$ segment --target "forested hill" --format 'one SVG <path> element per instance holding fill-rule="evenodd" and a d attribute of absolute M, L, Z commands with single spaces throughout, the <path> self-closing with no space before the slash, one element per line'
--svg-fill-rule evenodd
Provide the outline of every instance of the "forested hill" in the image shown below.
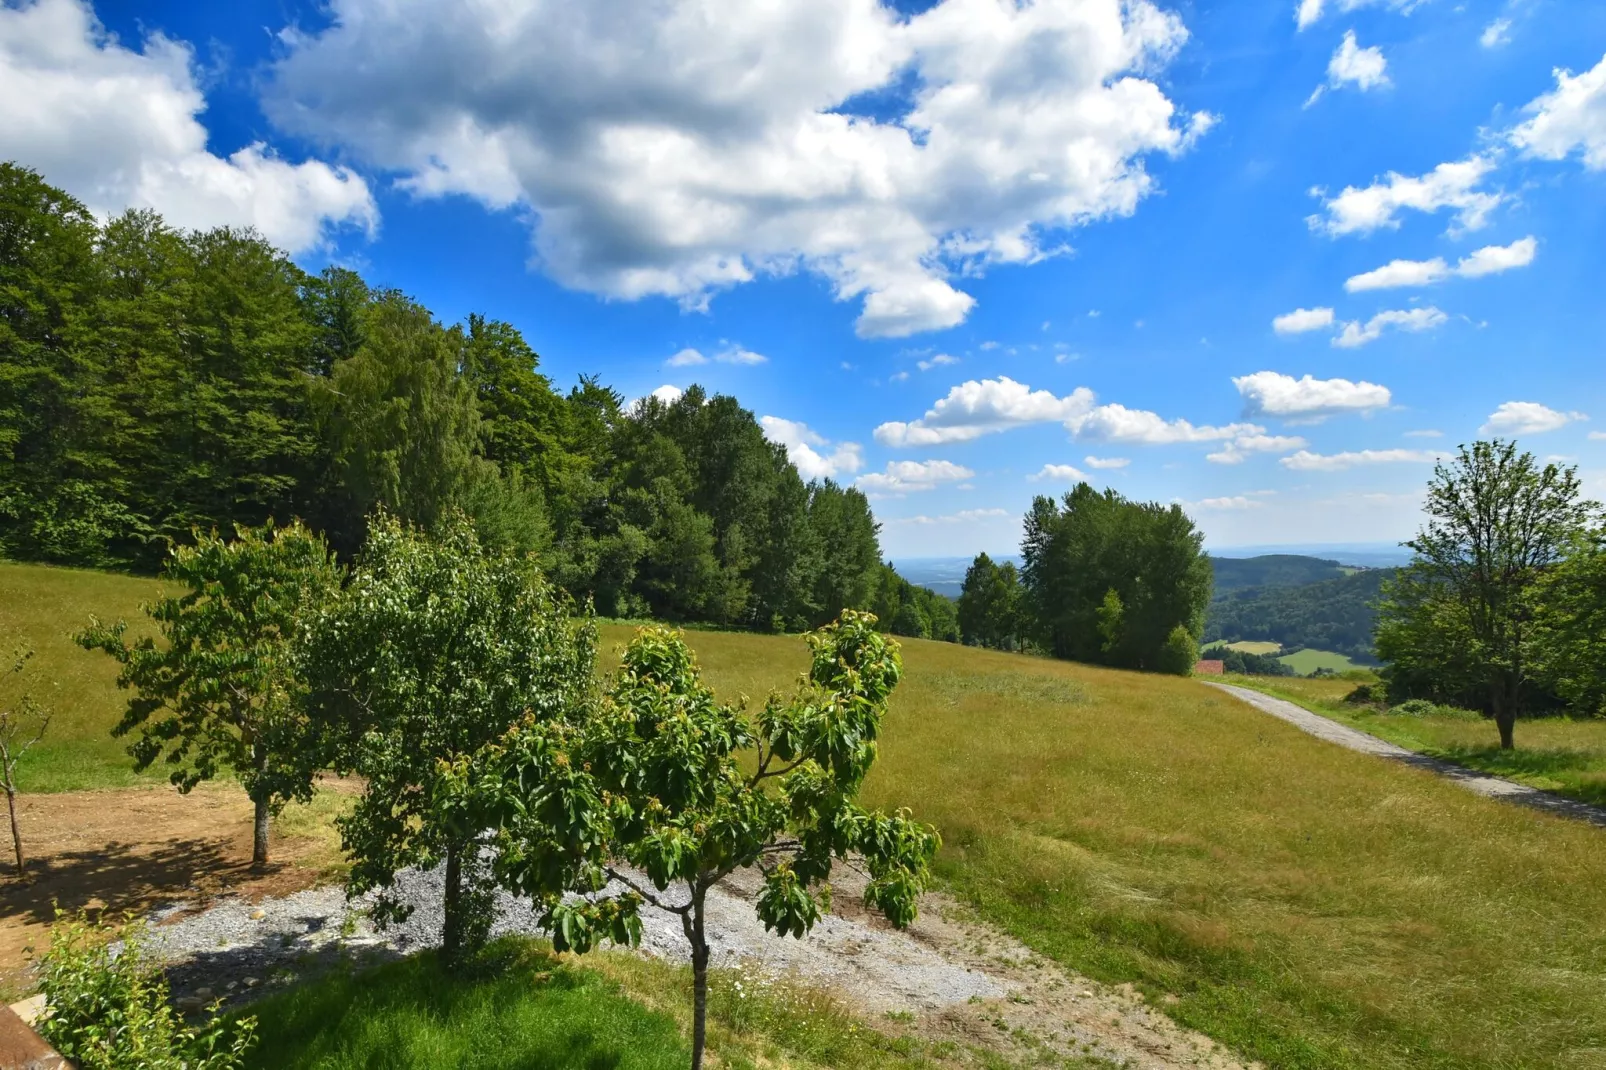
<path fill-rule="evenodd" d="M 1209 605 L 1203 642 L 1251 640 L 1280 642 L 1285 652 L 1306 648 L 1332 651 L 1363 660 L 1375 660 L 1372 642 L 1376 616 L 1371 606 L 1379 596 L 1381 584 L 1395 573 L 1394 569 L 1374 569 L 1297 586 L 1259 586 L 1220 591 Z"/>
<path fill-rule="evenodd" d="M 1351 572 L 1336 561 L 1300 555 L 1274 554 L 1247 558 L 1211 557 L 1214 574 L 1214 594 L 1250 587 L 1277 586 L 1292 586 L 1339 578 Z"/>
<path fill-rule="evenodd" d="M 905 634 L 958 638 L 953 605 L 903 582 L 881 559 L 877 523 L 862 492 L 827 481 L 807 482 L 737 399 L 690 388 L 679 399 L 634 401 L 590 377 L 561 392 L 539 371 L 539 358 L 514 326 L 482 315 L 443 325 L 420 303 L 336 266 L 311 276 L 252 231 L 181 232 L 150 212 L 132 211 L 105 221 L 28 169 L 0 162 L 0 554 L 14 559 L 149 572 L 190 532 L 303 518 L 347 556 L 361 547 L 368 517 L 379 507 L 427 528 L 455 510 L 471 517 L 483 542 L 537 554 L 558 584 L 602 613 L 771 630 L 817 626 L 847 608 L 872 608 Z"/>

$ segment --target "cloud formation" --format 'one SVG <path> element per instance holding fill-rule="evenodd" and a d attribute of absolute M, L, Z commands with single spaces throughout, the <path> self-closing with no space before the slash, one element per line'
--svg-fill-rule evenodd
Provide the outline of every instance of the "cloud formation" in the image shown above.
<path fill-rule="evenodd" d="M 706 355 L 697 349 L 689 347 L 684 348 L 667 359 L 666 364 L 671 367 L 698 366 L 713 362 L 737 365 L 754 365 L 766 363 L 769 358 L 738 345 L 728 344 L 711 355 Z"/>
<path fill-rule="evenodd" d="M 1049 391 L 1032 389 L 1007 377 L 997 379 L 973 380 L 955 386 L 918 420 L 909 422 L 889 421 L 878 426 L 874 433 L 877 442 L 892 447 L 921 446 L 973 440 L 983 435 L 1037 423 L 1065 421 L 1092 409 L 1094 394 L 1085 388 L 1078 388 L 1066 397 L 1058 397 Z"/>
<path fill-rule="evenodd" d="M 1206 460 L 1212 463 L 1232 465 L 1242 463 L 1253 453 L 1279 452 L 1306 447 L 1308 440 L 1298 436 L 1280 436 L 1257 433 L 1238 436 L 1224 444 L 1221 448 L 1206 455 Z"/>
<path fill-rule="evenodd" d="M 1372 6 L 1386 6 L 1391 9 L 1407 13 L 1424 0 L 1336 0 L 1331 7 L 1341 13 L 1348 13 L 1360 8 Z M 1323 0 L 1299 0 L 1295 9 L 1296 28 L 1303 30 L 1318 21 L 1328 9 L 1328 4 Z"/>
<path fill-rule="evenodd" d="M 1098 470 L 1117 470 L 1126 468 L 1130 463 L 1130 459 L 1117 457 L 1105 458 L 1089 455 L 1084 458 L 1084 462 L 1091 468 Z"/>
<path fill-rule="evenodd" d="M 1452 277 L 1477 278 L 1531 265 L 1536 256 L 1537 240 L 1531 235 L 1505 246 L 1485 246 L 1464 257 L 1452 268 L 1443 257 L 1420 261 L 1398 259 L 1372 271 L 1353 276 L 1346 280 L 1345 290 L 1351 292 L 1432 285 Z"/>
<path fill-rule="evenodd" d="M 1046 464 L 1036 473 L 1027 479 L 1032 482 L 1077 483 L 1085 481 L 1088 477 L 1073 465 L 1065 464 L 1051 464 Z"/>
<path fill-rule="evenodd" d="M 104 218 L 128 208 L 152 208 L 176 228 L 251 227 L 293 254 L 324 246 L 334 229 L 347 225 L 373 234 L 380 216 L 364 180 L 349 170 L 312 160 L 292 165 L 259 141 L 223 157 L 207 150 L 208 132 L 197 117 L 207 107 L 189 47 L 158 34 L 149 35 L 139 51 L 125 46 L 103 29 L 88 4 L 73 0 L 42 0 L 19 7 L 0 3 L 0 92 L 5 119 L 0 125 L 0 158 L 35 168 Z"/>
<path fill-rule="evenodd" d="M 986 508 L 982 509 L 963 510 L 950 514 L 935 516 L 920 515 L 889 519 L 883 522 L 887 526 L 906 525 L 921 525 L 966 523 L 987 519 L 1009 516 L 1010 512 L 1002 508 Z"/>
<path fill-rule="evenodd" d="M 540 265 L 563 285 L 616 298 L 665 295 L 700 308 L 720 289 L 803 268 L 829 279 L 837 299 L 863 302 L 856 330 L 866 337 L 900 336 L 960 324 L 975 302 L 951 281 L 1001 263 L 1027 263 L 1058 252 L 1063 230 L 1134 211 L 1153 186 L 1144 157 L 1184 152 L 1214 121 L 1205 113 L 1183 116 L 1153 78 L 1188 37 L 1180 19 L 1145 0 L 1043 0 L 1030 4 L 944 0 L 908 18 L 878 0 L 708 0 L 698 4 L 635 0 L 464 5 L 450 0 L 331 0 L 329 28 L 316 33 L 286 32 L 263 102 L 279 127 L 349 151 L 423 198 L 465 194 L 493 209 L 527 212 Z"/>
<path fill-rule="evenodd" d="M 1387 387 L 1365 381 L 1355 382 L 1341 378 L 1319 380 L 1308 374 L 1299 379 L 1271 370 L 1231 379 L 1245 402 L 1246 414 L 1252 416 L 1261 414 L 1286 418 L 1317 418 L 1345 412 L 1364 412 L 1388 406 L 1392 397 Z"/>
<path fill-rule="evenodd" d="M 969 468 L 944 460 L 922 461 L 890 461 L 883 472 L 866 474 L 856 479 L 855 486 L 868 493 L 879 495 L 901 495 L 906 493 L 933 490 L 941 483 L 957 483 L 974 477 L 975 472 Z"/>
<path fill-rule="evenodd" d="M 1349 451 L 1325 455 L 1302 450 L 1279 461 L 1283 466 L 1296 471 L 1339 471 L 1359 466 L 1398 463 L 1431 463 L 1441 455 L 1433 451 L 1404 449 L 1395 449 Z"/>
<path fill-rule="evenodd" d="M 1406 310 L 1388 310 L 1377 313 L 1364 323 L 1353 321 L 1346 323 L 1341 333 L 1334 338 L 1332 344 L 1344 348 L 1355 348 L 1377 340 L 1388 329 L 1417 333 L 1438 328 L 1448 321 L 1448 317 L 1436 307 L 1429 306 Z"/>
<path fill-rule="evenodd" d="M 954 365 L 960 363 L 959 358 L 945 353 L 940 353 L 933 356 L 928 360 L 917 360 L 917 366 L 922 372 L 930 370 L 935 367 Z"/>
<path fill-rule="evenodd" d="M 1303 333 L 1330 327 L 1334 321 L 1334 310 L 1328 306 L 1311 309 L 1298 308 L 1289 313 L 1275 317 L 1273 321 L 1273 328 L 1276 333 L 1284 335 Z"/>
<path fill-rule="evenodd" d="M 1585 414 L 1578 412 L 1563 412 L 1552 409 L 1540 403 L 1524 401 L 1509 401 L 1499 405 L 1480 429 L 1481 435 L 1513 435 L 1536 434 L 1557 430 L 1571 423 L 1589 419 Z"/>
<path fill-rule="evenodd" d="M 862 449 L 857 443 L 845 442 L 834 446 L 825 438 L 812 430 L 806 424 L 765 414 L 759 421 L 766 439 L 786 447 L 788 457 L 804 480 L 839 478 L 856 473 L 863 465 Z"/>
<path fill-rule="evenodd" d="M 1364 91 L 1388 86 L 1387 62 L 1380 48 L 1375 46 L 1362 48 L 1358 44 L 1354 30 L 1348 30 L 1329 61 L 1327 82 L 1316 89 L 1306 101 L 1306 108 L 1315 103 L 1327 89 L 1341 89 L 1348 85 Z"/>
<path fill-rule="evenodd" d="M 1606 169 L 1606 55 L 1594 68 L 1577 75 L 1559 68 L 1554 71 L 1556 89 L 1535 99 L 1523 109 L 1532 117 L 1510 131 L 1509 140 L 1527 154 L 1541 159 L 1560 160 L 1577 151 L 1582 155 L 1585 166 L 1593 170 Z"/>
<path fill-rule="evenodd" d="M 1398 229 L 1402 212 L 1408 210 L 1432 214 L 1448 208 L 1455 211 L 1454 231 L 1474 231 L 1485 225 L 1491 212 L 1505 200 L 1504 194 L 1478 189 L 1496 165 L 1490 156 L 1474 155 L 1464 160 L 1439 164 L 1433 171 L 1417 177 L 1390 172 L 1367 187 L 1346 187 L 1337 195 L 1327 199 L 1322 191 L 1315 191 L 1323 199 L 1323 212 L 1306 218 L 1312 229 L 1334 237 L 1355 234 L 1368 234 L 1380 229 Z"/>

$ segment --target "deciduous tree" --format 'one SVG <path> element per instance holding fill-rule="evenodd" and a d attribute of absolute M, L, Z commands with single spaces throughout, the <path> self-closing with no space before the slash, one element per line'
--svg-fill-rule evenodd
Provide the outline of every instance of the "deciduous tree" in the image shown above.
<path fill-rule="evenodd" d="M 9 820 L 14 850 L 16 872 L 19 878 L 26 876 L 25 860 L 16 807 L 17 791 L 16 766 L 21 758 L 44 737 L 51 719 L 51 712 L 39 704 L 28 690 L 23 679 L 27 664 L 34 654 L 32 650 L 20 649 L 7 673 L 20 688 L 6 688 L 10 696 L 0 708 L 0 775 L 7 798 Z"/>

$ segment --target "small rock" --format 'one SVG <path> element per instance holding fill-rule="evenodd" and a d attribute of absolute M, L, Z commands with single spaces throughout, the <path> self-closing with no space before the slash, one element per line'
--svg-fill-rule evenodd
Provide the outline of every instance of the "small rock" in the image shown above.
<path fill-rule="evenodd" d="M 42 1017 L 46 1008 L 46 998 L 43 993 L 39 993 L 12 1005 L 10 1009 L 27 1024 L 32 1025 Z"/>
<path fill-rule="evenodd" d="M 214 995 L 214 989 L 204 986 L 195 990 L 194 996 L 203 999 L 211 999 Z"/>
<path fill-rule="evenodd" d="M 249 976 L 244 978 L 243 983 L 245 987 L 250 988 L 254 987 L 260 983 L 258 978 Z"/>
<path fill-rule="evenodd" d="M 206 1001 L 196 996 L 188 996 L 175 999 L 175 1005 L 180 1012 L 191 1013 L 202 1010 L 206 1005 Z"/>
<path fill-rule="evenodd" d="M 249 916 L 251 920 L 262 920 L 265 916 L 265 911 L 258 909 L 251 912 Z"/>

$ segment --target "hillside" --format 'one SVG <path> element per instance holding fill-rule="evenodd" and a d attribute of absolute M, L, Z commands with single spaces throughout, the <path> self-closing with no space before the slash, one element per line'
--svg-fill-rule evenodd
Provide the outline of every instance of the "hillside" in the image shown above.
<path fill-rule="evenodd" d="M 1286 652 L 1307 648 L 1338 653 L 1364 662 L 1376 662 L 1371 642 L 1376 618 L 1372 605 L 1379 596 L 1381 584 L 1395 573 L 1393 569 L 1375 569 L 1297 586 L 1253 586 L 1218 593 L 1208 607 L 1204 643 L 1247 640 L 1278 642 Z"/>
<path fill-rule="evenodd" d="M 1340 565 L 1338 561 L 1291 554 L 1268 554 L 1249 558 L 1211 557 L 1214 574 L 1214 591 L 1218 596 L 1225 592 L 1251 587 L 1280 586 L 1294 586 L 1339 578 L 1355 570 Z"/>
<path fill-rule="evenodd" d="M 866 796 L 874 806 L 907 806 L 943 832 L 940 877 L 960 899 L 1040 953 L 1104 982 L 1131 981 L 1170 1014 L 1268 1065 L 1312 1068 L 1579 1067 L 1606 1045 L 1606 976 L 1593 935 L 1606 908 L 1606 855 L 1599 850 L 1600 831 L 1483 799 L 1420 773 L 1330 746 L 1194 682 L 911 639 Z M 66 634 L 87 611 L 126 612 L 154 586 L 147 580 L 12 565 L 0 568 L 0 621 L 40 643 Z M 689 636 L 713 685 L 728 700 L 789 686 L 806 664 L 806 646 L 795 636 L 697 632 Z M 57 695 L 69 714 L 55 743 L 115 754 L 95 737 L 121 704 L 102 666 L 59 643 L 42 665 L 77 677 Z M 629 627 L 605 627 L 603 664 L 612 664 Z"/>

